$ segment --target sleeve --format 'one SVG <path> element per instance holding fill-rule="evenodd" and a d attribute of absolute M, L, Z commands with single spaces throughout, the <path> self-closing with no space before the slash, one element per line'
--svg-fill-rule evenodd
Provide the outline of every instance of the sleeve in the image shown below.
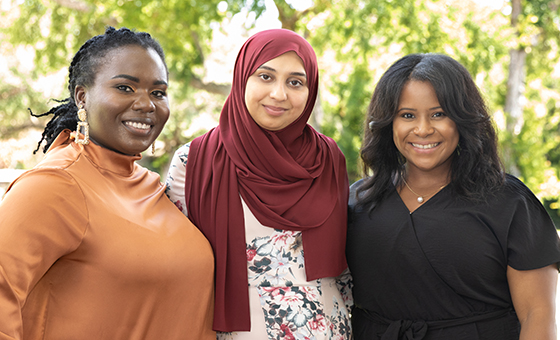
<path fill-rule="evenodd" d="M 165 183 L 166 187 L 166 194 L 169 198 L 185 216 L 188 216 L 186 207 L 185 192 L 186 164 L 190 147 L 190 143 L 188 143 L 179 148 L 175 153 L 172 159 L 166 179 Z"/>
<path fill-rule="evenodd" d="M 0 204 L 0 339 L 23 339 L 22 309 L 30 292 L 55 261 L 76 249 L 81 242 L 88 223 L 88 214 L 83 193 L 73 178 L 63 171 L 64 170 L 30 170 L 15 181 L 9 188 Z"/>
<path fill-rule="evenodd" d="M 520 181 L 514 178 L 508 180 L 511 191 L 507 191 L 509 196 L 514 198 L 514 202 L 511 204 L 514 208 L 510 220 L 510 226 L 508 234 L 508 265 L 518 270 L 528 270 L 541 268 L 556 263 L 560 262 L 560 240 L 555 226 L 544 207 L 534 194 Z"/>

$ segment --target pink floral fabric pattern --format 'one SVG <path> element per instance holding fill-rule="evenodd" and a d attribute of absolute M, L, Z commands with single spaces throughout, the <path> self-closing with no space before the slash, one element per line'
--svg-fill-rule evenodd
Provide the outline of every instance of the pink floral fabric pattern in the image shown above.
<path fill-rule="evenodd" d="M 349 275 L 339 277 L 337 284 L 330 288 L 340 289 L 338 294 L 323 295 L 323 281 L 336 281 L 330 278 L 301 283 L 296 275 L 304 269 L 303 252 L 300 232 L 274 230 L 270 237 L 256 237 L 247 244 L 247 251 L 249 284 L 257 289 L 269 339 L 348 339 L 351 331 L 347 308 L 342 295 L 348 295 L 349 282 L 343 282 L 344 278 L 349 281 Z M 330 308 L 325 308 L 324 299 L 330 299 Z"/>
<path fill-rule="evenodd" d="M 351 292 L 351 278 L 348 271 L 336 278 L 324 278 L 307 282 L 305 275 L 304 251 L 300 232 L 272 229 L 261 224 L 242 200 L 245 219 L 247 264 L 252 331 L 247 332 L 217 333 L 217 340 L 343 340 L 351 339 L 351 330 L 349 310 L 353 302 Z M 184 180 L 188 149 L 188 143 L 176 152 L 170 167 L 166 182 L 168 196 L 184 214 L 188 216 L 185 206 L 184 195 Z"/>

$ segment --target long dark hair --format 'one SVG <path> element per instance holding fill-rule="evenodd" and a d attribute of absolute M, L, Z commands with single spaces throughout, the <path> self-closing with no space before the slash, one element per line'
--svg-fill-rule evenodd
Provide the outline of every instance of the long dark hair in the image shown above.
<path fill-rule="evenodd" d="M 449 118 L 455 122 L 460 136 L 458 146 L 451 165 L 451 187 L 459 196 L 472 200 L 482 200 L 490 193 L 504 182 L 504 170 L 497 151 L 497 136 L 485 102 L 467 69 L 447 55 L 430 54 L 410 54 L 395 62 L 383 75 L 376 86 L 367 112 L 361 154 L 363 165 L 364 180 L 357 190 L 360 205 L 372 208 L 381 202 L 387 194 L 394 181 L 397 186 L 402 184 L 402 180 L 405 176 L 404 160 L 393 141 L 392 123 L 397 111 L 401 92 L 405 84 L 410 80 L 427 81 L 432 85 L 443 110 Z"/>
<path fill-rule="evenodd" d="M 161 58 L 166 68 L 165 57 L 163 50 L 158 42 L 147 33 L 143 32 L 135 32 L 125 27 L 118 29 L 111 27 L 107 27 L 104 34 L 95 36 L 85 42 L 74 56 L 69 67 L 69 80 L 68 85 L 69 97 L 63 100 L 55 100 L 61 104 L 42 114 L 35 115 L 30 111 L 32 116 L 39 117 L 53 115 L 51 119 L 47 124 L 42 134 L 42 137 L 33 153 L 37 153 L 44 139 L 46 142 L 42 152 L 46 152 L 54 140 L 62 130 L 66 129 L 75 130 L 77 126 L 78 120 L 77 114 L 78 108 L 75 101 L 74 94 L 75 87 L 79 85 L 87 87 L 93 85 L 98 68 L 102 64 L 103 59 L 110 50 L 128 45 L 137 45 L 147 49 L 153 49 Z"/>

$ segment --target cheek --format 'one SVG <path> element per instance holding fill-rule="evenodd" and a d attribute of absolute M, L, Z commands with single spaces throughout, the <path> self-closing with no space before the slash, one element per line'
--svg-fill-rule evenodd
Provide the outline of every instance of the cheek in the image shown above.
<path fill-rule="evenodd" d="M 250 115 L 253 116 L 256 114 L 259 104 L 259 100 L 260 96 L 259 91 L 255 91 L 254 89 L 248 89 L 245 94 L 245 105 Z"/>
<path fill-rule="evenodd" d="M 246 90 L 244 98 L 245 105 L 247 108 L 248 109 L 250 108 L 250 104 L 251 98 L 250 92 Z"/>
<path fill-rule="evenodd" d="M 109 117 L 114 110 L 113 106 L 107 103 L 101 102 L 90 106 L 90 109 L 87 111 L 88 121 L 95 126 L 105 124 L 109 119 Z"/>
<path fill-rule="evenodd" d="M 253 77 L 249 77 L 249 79 L 247 80 L 244 97 L 245 104 L 250 113 L 251 113 L 251 108 L 255 106 L 255 101 L 257 101 L 257 97 L 259 96 L 258 91 L 259 93 L 259 86 L 256 86 L 255 81 L 254 83 Z M 260 87 L 260 88 L 261 92 L 263 86 Z"/>
<path fill-rule="evenodd" d="M 392 135 L 393 143 L 398 151 L 402 154 L 406 153 L 406 142 L 405 140 L 408 134 L 408 132 L 406 128 L 406 126 L 401 126 L 403 125 L 393 123 L 392 131 Z"/>
<path fill-rule="evenodd" d="M 166 124 L 170 116 L 170 111 L 168 110 L 161 113 L 163 114 L 160 115 L 161 119 L 161 123 L 162 127 Z"/>
<path fill-rule="evenodd" d="M 394 123 L 393 122 L 392 133 L 392 137 L 394 142 L 397 147 L 399 146 L 399 141 L 400 137 L 399 130 L 399 125 Z"/>
<path fill-rule="evenodd" d="M 457 142 L 458 143 L 460 136 L 460 135 L 456 126 L 455 123 L 452 123 L 451 125 L 450 123 L 447 129 L 448 133 L 450 139 Z"/>
<path fill-rule="evenodd" d="M 303 111 L 303 108 L 305 108 L 309 96 L 308 95 L 308 91 L 306 92 L 301 94 L 298 99 L 299 102 L 299 106 L 301 106 Z"/>
<path fill-rule="evenodd" d="M 249 103 L 251 99 L 251 94 L 253 93 L 253 89 L 251 85 L 252 83 L 251 79 L 249 79 L 246 84 L 244 96 L 244 100 L 247 107 L 249 106 Z"/>
<path fill-rule="evenodd" d="M 164 102 L 160 102 L 162 103 L 158 104 L 159 108 L 159 114 L 164 120 L 165 123 L 168 119 L 170 115 L 170 110 L 169 105 L 167 100 Z"/>

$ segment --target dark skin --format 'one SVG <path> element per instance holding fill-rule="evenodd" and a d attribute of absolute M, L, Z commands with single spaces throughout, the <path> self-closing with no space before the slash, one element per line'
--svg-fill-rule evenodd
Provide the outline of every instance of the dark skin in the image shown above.
<path fill-rule="evenodd" d="M 90 139 L 97 144 L 122 154 L 133 155 L 143 152 L 153 143 L 162 130 L 169 116 L 169 107 L 167 93 L 167 71 L 163 62 L 155 51 L 134 45 L 130 45 L 114 49 L 108 52 L 96 73 L 94 84 L 88 87 L 80 85 L 76 86 L 74 93 L 77 105 L 86 108 Z"/>
<path fill-rule="evenodd" d="M 433 89 L 424 82 L 410 81 L 403 89 L 398 111 L 393 123 L 393 131 L 396 146 L 406 159 L 406 180 L 411 189 L 404 184 L 398 188 L 398 193 L 411 214 L 450 182 L 451 166 L 459 136 L 454 124 L 442 111 Z M 506 274 L 514 307 L 521 325 L 520 340 L 557 340 L 555 321 L 556 304 L 556 293 L 558 277 L 558 266 L 554 264 L 546 267 L 529 270 L 517 270 L 508 265 Z M 424 199 L 423 204 L 416 201 L 420 194 Z"/>
<path fill-rule="evenodd" d="M 556 264 L 537 269 L 520 271 L 508 266 L 507 271 L 507 276 L 514 307 L 521 324 L 521 329 L 520 340 L 556 340 L 555 314 L 556 310 L 555 302 L 558 277 L 558 266 Z"/>
<path fill-rule="evenodd" d="M 459 141 L 459 133 L 454 122 L 443 111 L 433 88 L 429 82 L 409 81 L 404 86 L 401 95 L 397 112 L 393 120 L 393 140 L 397 148 L 406 160 L 406 181 L 408 186 L 404 185 L 398 189 L 401 198 L 411 213 L 449 183 L 452 159 Z M 420 195 L 424 200 L 421 204 L 417 200 Z"/>

